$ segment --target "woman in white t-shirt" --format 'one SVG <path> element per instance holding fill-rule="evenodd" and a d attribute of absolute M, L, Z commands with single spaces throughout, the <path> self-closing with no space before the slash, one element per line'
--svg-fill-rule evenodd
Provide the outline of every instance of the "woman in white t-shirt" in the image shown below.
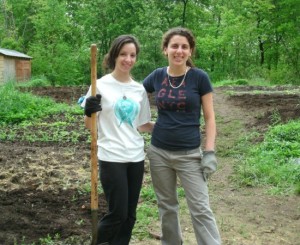
<path fill-rule="evenodd" d="M 88 91 L 82 105 L 85 109 L 85 125 L 89 130 L 91 127 L 91 114 L 97 112 L 97 118 L 98 136 L 97 138 L 100 179 L 108 205 L 108 213 L 99 221 L 98 228 L 97 244 L 124 245 L 130 244 L 129 243 L 136 218 L 136 210 L 143 178 L 145 153 L 144 152 L 144 141 L 139 132 L 152 132 L 153 126 L 147 94 L 143 86 L 139 83 L 133 80 L 130 72 L 136 62 L 137 56 L 139 52 L 139 45 L 137 39 L 130 35 L 121 35 L 114 40 L 108 53 L 105 57 L 103 64 L 105 69 L 111 70 L 111 72 L 97 80 L 96 85 L 96 96 L 91 96 L 91 87 Z"/>

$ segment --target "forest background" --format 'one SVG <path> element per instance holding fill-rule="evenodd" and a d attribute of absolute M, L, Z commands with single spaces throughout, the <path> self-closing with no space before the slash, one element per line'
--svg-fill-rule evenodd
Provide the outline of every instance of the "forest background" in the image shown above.
<path fill-rule="evenodd" d="M 102 75 L 101 65 L 103 57 L 108 51 L 111 41 L 120 34 L 133 34 L 138 38 L 141 44 L 141 51 L 138 62 L 133 71 L 133 75 L 137 80 L 141 80 L 155 68 L 166 64 L 166 60 L 162 55 L 160 46 L 163 33 L 171 27 L 183 26 L 192 30 L 195 35 L 197 44 L 194 59 L 194 64 L 208 72 L 213 82 L 221 80 L 242 78 L 260 80 L 273 84 L 299 84 L 300 19 L 299 15 L 300 9 L 299 2 L 294 0 L 163 0 L 10 0 L 0 0 L 0 47 L 15 50 L 32 56 L 32 74 L 36 77 L 43 76 L 54 85 L 81 85 L 90 83 L 90 44 L 95 43 L 98 48 L 98 78 Z"/>

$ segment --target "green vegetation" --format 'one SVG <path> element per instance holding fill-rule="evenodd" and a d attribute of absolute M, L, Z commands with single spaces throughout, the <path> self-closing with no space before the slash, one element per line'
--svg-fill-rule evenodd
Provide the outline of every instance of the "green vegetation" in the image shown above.
<path fill-rule="evenodd" d="M 268 189 L 269 193 L 276 194 L 291 194 L 293 193 L 300 194 L 300 131 L 300 120 L 292 121 L 286 124 L 280 124 L 271 126 L 265 135 L 263 142 L 255 145 L 251 144 L 249 139 L 244 141 L 238 146 L 240 153 L 241 161 L 235 166 L 236 174 L 234 178 L 238 183 L 244 186 L 264 186 Z M 279 123 L 277 119 L 275 123 Z"/>
<path fill-rule="evenodd" d="M 60 235 L 58 234 L 56 234 L 53 238 L 48 234 L 46 238 L 41 238 L 39 239 L 39 243 L 37 244 L 42 245 L 54 245 L 58 243 L 56 242 L 60 240 Z M 14 245 L 32 245 L 36 245 L 36 243 L 30 243 L 32 244 L 25 243 L 25 241 L 26 237 L 23 237 L 23 241 L 19 244 L 16 242 L 14 242 Z"/>
<path fill-rule="evenodd" d="M 61 241 L 61 239 L 60 234 L 57 233 L 53 236 L 52 237 L 49 233 L 46 238 L 41 238 L 40 237 L 39 242 L 35 243 L 30 243 L 30 244 L 25 242 L 26 238 L 24 235 L 22 242 L 21 240 L 21 243 L 14 242 L 14 245 L 58 245 L 75 244 L 79 244 L 75 236 L 70 238 L 71 239 L 67 239 L 67 241 Z M 88 244 L 86 243 L 85 243 L 86 245 Z M 80 221 L 79 222 L 80 224 Z"/>
<path fill-rule="evenodd" d="M 20 87 L 44 87 L 51 86 L 51 84 L 47 79 L 45 76 L 40 76 L 42 77 L 33 77 L 28 81 L 20 83 L 16 83 L 15 86 Z"/>
<path fill-rule="evenodd" d="M 68 106 L 60 104 L 57 104 L 51 99 L 44 98 L 42 99 L 33 95 L 29 93 L 22 93 L 15 88 L 14 83 L 10 82 L 0 87 L 0 94 L 1 98 L 0 105 L 1 106 L 0 117 L 2 123 L 10 123 L 14 124 L 16 123 L 20 123 L 26 120 L 33 120 L 36 118 L 42 118 L 48 115 L 52 115 L 65 110 L 69 110 Z"/>
<path fill-rule="evenodd" d="M 0 111 L 0 140 L 36 142 L 78 142 L 80 138 L 84 137 L 88 138 L 89 134 L 84 129 L 83 122 L 78 125 L 79 128 L 75 130 L 69 130 L 68 126 L 82 120 L 83 111 L 78 105 L 70 106 L 66 104 L 57 103 L 53 100 L 49 98 L 35 96 L 30 93 L 23 93 L 17 90 L 14 83 L 8 83 L 0 87 L 0 108 L 2 108 Z"/>
<path fill-rule="evenodd" d="M 159 219 L 155 193 L 152 186 L 150 176 L 148 175 L 149 176 L 145 176 L 145 180 L 143 184 L 140 196 L 140 202 L 137 209 L 137 219 L 136 224 L 133 231 L 133 236 L 138 239 L 143 240 L 145 238 L 149 238 L 149 231 L 144 227 L 148 227 L 153 221 L 158 221 L 158 218 Z"/>
<path fill-rule="evenodd" d="M 195 65 L 207 71 L 214 82 L 219 80 L 244 78 L 243 84 L 248 80 L 264 80 L 272 84 L 299 84 L 299 31 L 298 2 L 293 0 L 279 1 L 262 0 L 258 1 L 245 0 L 227 1 L 220 0 L 208 1 L 191 0 L 187 1 L 155 0 L 142 1 L 138 0 L 98 0 L 94 1 L 70 0 L 41 0 L 37 1 L 19 0 L 5 0 L 0 3 L 0 47 L 19 51 L 32 56 L 32 76 L 45 76 L 52 85 L 76 85 L 89 83 L 90 78 L 90 53 L 89 49 L 92 43 L 98 44 L 98 75 L 101 76 L 101 64 L 104 56 L 107 52 L 112 40 L 118 35 L 128 33 L 136 35 L 141 44 L 141 51 L 138 62 L 133 72 L 135 78 L 141 80 L 155 68 L 166 64 L 166 60 L 160 49 L 162 34 L 171 27 L 184 26 L 192 30 L 196 38 L 196 52 L 193 58 Z"/>
<path fill-rule="evenodd" d="M 250 82 L 250 81 L 246 79 L 241 79 L 233 80 L 229 79 L 231 80 L 225 80 L 219 81 L 215 83 L 215 87 L 222 86 L 229 86 L 246 85 L 250 85 Z M 262 83 L 259 83 L 259 85 L 262 85 Z M 252 82 L 251 82 L 252 85 L 254 83 Z"/>

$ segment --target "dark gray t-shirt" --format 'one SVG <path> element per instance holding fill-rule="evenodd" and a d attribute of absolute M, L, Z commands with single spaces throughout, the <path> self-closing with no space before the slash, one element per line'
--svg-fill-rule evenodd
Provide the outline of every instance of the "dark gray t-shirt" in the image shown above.
<path fill-rule="evenodd" d="M 203 70 L 196 68 L 191 68 L 187 73 L 183 83 L 179 86 L 185 76 L 175 77 L 168 77 L 167 72 L 167 67 L 163 67 L 155 70 L 143 80 L 143 85 L 148 93 L 155 93 L 155 100 L 158 111 L 158 117 L 152 135 L 151 143 L 155 146 L 163 149 L 172 151 L 179 150 L 187 150 L 194 149 L 200 146 L 201 138 L 199 127 L 200 126 L 201 96 L 213 91 L 208 75 Z M 169 85 L 172 84 L 174 88 Z"/>

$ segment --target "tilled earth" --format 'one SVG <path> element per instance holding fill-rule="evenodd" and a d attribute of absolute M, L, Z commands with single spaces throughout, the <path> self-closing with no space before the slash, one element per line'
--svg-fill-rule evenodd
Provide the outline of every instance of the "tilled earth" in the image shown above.
<path fill-rule="evenodd" d="M 58 233 L 63 244 L 90 244 L 91 230 L 90 194 L 83 190 L 85 184 L 89 182 L 90 176 L 90 145 L 83 139 L 78 143 L 63 143 L 52 142 L 40 144 L 39 143 L 0 141 L 0 244 L 6 245 L 33 244 L 39 244 L 40 238 L 53 237 Z M 210 182 L 211 205 L 215 213 L 224 244 L 233 245 L 294 245 L 299 244 L 300 218 L 300 196 L 271 196 L 266 194 L 264 189 L 258 188 L 244 188 L 236 187 L 230 179 L 233 165 L 238 161 L 229 157 L 219 157 L 219 169 Z M 229 149 L 242 132 L 255 130 L 264 133 L 274 118 L 280 116 L 282 121 L 300 118 L 300 87 L 260 87 L 241 86 L 237 87 L 221 87 L 215 89 L 215 108 L 218 124 L 218 135 L 217 148 L 224 153 Z M 50 96 L 58 102 L 76 103 L 78 98 L 86 92 L 86 87 L 35 88 L 32 93 L 42 96 Z M 187 245 L 196 245 L 188 214 L 182 214 L 183 235 Z M 99 218 L 106 212 L 106 203 L 102 193 L 99 197 Z M 160 244 L 157 240 L 149 238 L 145 241 L 138 241 L 133 239 L 132 244 Z M 84 123 L 82 117 L 78 116 L 78 121 L 70 126 L 70 130 L 74 130 Z M 228 126 L 236 122 L 242 124 L 242 128 L 237 127 L 237 132 L 227 130 Z M 159 223 L 149 225 L 149 231 L 159 233 Z"/>

